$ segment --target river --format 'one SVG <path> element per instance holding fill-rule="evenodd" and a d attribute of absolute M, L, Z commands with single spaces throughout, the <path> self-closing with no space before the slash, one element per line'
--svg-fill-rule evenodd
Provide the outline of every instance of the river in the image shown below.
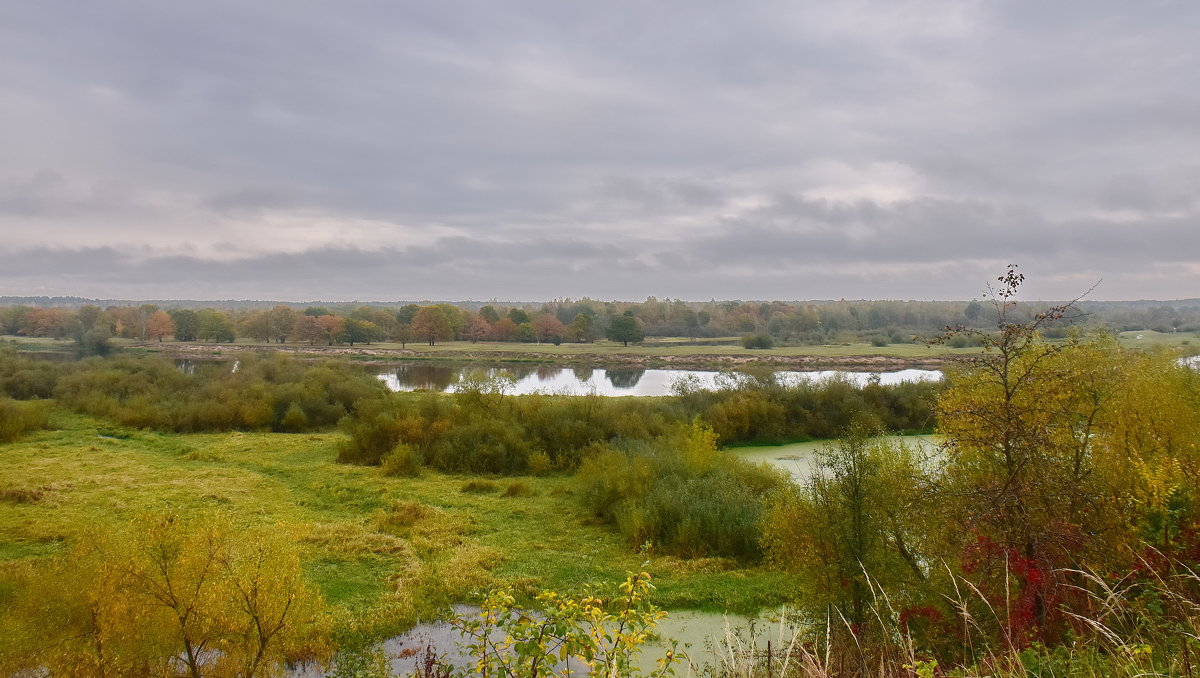
<path fill-rule="evenodd" d="M 696 389 L 713 389 L 746 377 L 746 373 L 709 370 L 601 368 L 547 366 L 495 366 L 489 367 L 411 364 L 380 369 L 378 376 L 392 391 L 411 391 L 422 390 L 450 392 L 459 388 L 463 381 L 503 378 L 510 380 L 504 391 L 516 395 L 539 393 L 569 395 L 632 396 L 657 396 L 670 395 L 675 384 L 685 380 Z M 876 378 L 883 384 L 940 380 L 943 374 L 937 370 L 906 369 L 897 371 L 863 372 L 839 370 L 807 371 L 774 371 L 775 377 L 786 383 L 843 377 L 860 386 Z"/>

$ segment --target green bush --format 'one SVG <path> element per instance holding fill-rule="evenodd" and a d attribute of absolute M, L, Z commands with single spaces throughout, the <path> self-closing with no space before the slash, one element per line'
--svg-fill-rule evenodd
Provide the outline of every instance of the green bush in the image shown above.
<path fill-rule="evenodd" d="M 528 485 L 525 481 L 516 481 L 508 485 L 501 497 L 527 497 L 536 495 L 535 490 Z"/>
<path fill-rule="evenodd" d="M 470 480 L 461 487 L 460 492 L 467 494 L 488 494 L 496 492 L 498 488 L 495 483 L 487 480 Z"/>
<path fill-rule="evenodd" d="M 628 451 L 599 445 L 584 463 L 578 475 L 580 501 L 597 516 L 616 524 L 633 548 L 649 542 L 669 553 L 687 557 L 714 555 L 756 560 L 761 557 L 759 527 L 768 497 L 788 482 L 782 473 L 765 466 L 754 465 L 716 449 L 716 434 L 702 425 L 693 425 L 652 443 L 629 446 Z"/>
<path fill-rule="evenodd" d="M 745 349 L 769 349 L 774 347 L 775 343 L 773 337 L 767 334 L 758 334 L 754 335 L 747 335 L 742 338 L 742 343 Z"/>
<path fill-rule="evenodd" d="M 23 402 L 0 396 L 0 443 L 15 441 L 28 432 L 46 428 L 48 424 L 48 415 L 45 403 L 36 401 Z"/>
<path fill-rule="evenodd" d="M 128 426 L 178 432 L 241 430 L 310 431 L 332 426 L 348 413 L 358 400 L 382 394 L 384 387 L 366 371 L 351 365 L 328 364 L 313 366 L 279 355 L 260 357 L 252 356 L 240 359 L 236 373 L 228 363 L 199 364 L 190 375 L 178 370 L 172 361 L 156 356 L 93 358 L 75 363 L 57 381 L 54 394 L 62 403 L 80 412 L 103 417 Z"/>
<path fill-rule="evenodd" d="M 398 443 L 390 452 L 383 456 L 381 465 L 384 475 L 395 476 L 415 477 L 421 474 L 424 463 L 419 451 L 403 443 Z"/>

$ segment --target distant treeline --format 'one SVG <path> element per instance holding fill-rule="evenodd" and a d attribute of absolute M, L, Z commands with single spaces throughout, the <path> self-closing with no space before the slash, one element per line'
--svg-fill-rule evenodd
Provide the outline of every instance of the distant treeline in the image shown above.
<path fill-rule="evenodd" d="M 947 327 L 984 327 L 995 313 L 989 302 L 893 301 L 747 302 L 735 301 L 697 303 L 649 298 L 642 302 L 604 302 L 587 299 L 520 305 L 461 303 L 386 305 L 275 306 L 270 308 L 163 306 L 152 304 L 101 307 L 97 305 L 63 306 L 16 305 L 0 307 L 0 334 L 77 340 L 85 353 L 104 353 L 108 337 L 148 341 L 231 342 L 239 338 L 268 342 L 320 345 L 373 343 L 382 341 L 436 343 L 442 341 L 554 342 L 591 342 L 601 338 L 625 342 L 641 341 L 644 337 L 684 337 L 699 341 L 745 336 L 747 348 L 766 348 L 776 344 L 816 344 L 866 342 L 882 345 L 911 342 L 936 336 Z M 1045 325 L 1044 336 L 1063 336 L 1072 324 L 1085 324 L 1120 331 L 1200 332 L 1200 303 L 1095 302 L 1081 306 L 1077 315 Z M 1024 303 L 1006 311 L 1016 320 L 1027 320 L 1046 310 L 1046 303 Z M 962 346 L 970 341 L 970 334 L 955 338 Z"/>

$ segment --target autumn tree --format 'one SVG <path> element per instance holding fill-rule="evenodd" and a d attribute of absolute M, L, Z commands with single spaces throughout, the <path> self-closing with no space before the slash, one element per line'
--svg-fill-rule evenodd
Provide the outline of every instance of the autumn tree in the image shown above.
<path fill-rule="evenodd" d="M 329 624 L 320 595 L 304 579 L 295 545 L 277 528 L 235 529 L 222 515 L 208 515 L 192 519 L 170 515 L 136 521 L 123 531 L 91 530 L 81 536 L 69 553 L 43 570 L 31 572 L 0 620 L 4 631 L 0 669 L 7 672 L 44 671 L 51 675 L 140 676 L 276 676 L 283 662 L 327 657 Z"/>
<path fill-rule="evenodd" d="M 161 310 L 157 310 L 151 314 L 147 322 L 147 332 L 150 339 L 161 343 L 165 336 L 172 335 L 175 331 L 175 327 L 170 315 Z"/>
<path fill-rule="evenodd" d="M 589 343 L 595 340 L 595 313 L 588 308 L 573 317 L 566 329 L 567 335 L 572 341 L 584 343 Z"/>
<path fill-rule="evenodd" d="M 501 317 L 498 321 L 492 324 L 491 337 L 497 341 L 511 341 L 516 333 L 517 329 L 517 325 L 508 317 Z"/>
<path fill-rule="evenodd" d="M 976 336 L 985 350 L 960 368 L 947 371 L 950 387 L 938 398 L 938 431 L 946 437 L 944 503 L 964 527 L 961 560 L 985 587 L 1011 595 L 1006 633 L 1045 632 L 1050 624 L 1062 569 L 1088 566 L 1088 554 L 1107 551 L 1120 539 L 1120 520 L 1100 470 L 1114 460 L 1098 453 L 1095 442 L 1102 434 L 1104 422 L 1115 415 L 1110 406 L 1119 386 L 1116 347 L 1104 340 L 1080 337 L 1064 342 L 1046 342 L 1040 333 L 1048 324 L 1066 318 L 1075 308 L 1074 302 L 1052 308 L 1028 320 L 1014 321 L 1015 297 L 1024 277 L 1010 266 L 992 297 L 997 331 L 958 330 Z"/>
<path fill-rule="evenodd" d="M 370 343 L 380 338 L 382 334 L 378 327 L 372 322 L 355 318 L 346 318 L 343 322 L 339 340 L 352 346 L 356 343 Z"/>
<path fill-rule="evenodd" d="M 467 339 L 473 343 L 486 339 L 491 334 L 492 328 L 486 319 L 479 314 L 471 314 L 466 320 L 464 328 L 464 334 Z"/>
<path fill-rule="evenodd" d="M 560 342 L 566 330 L 562 322 L 555 316 L 548 313 L 544 313 L 535 317 L 531 323 L 538 342 L 550 342 L 556 339 Z"/>
<path fill-rule="evenodd" d="M 421 339 L 427 341 L 429 346 L 434 346 L 438 340 L 444 340 L 449 338 L 454 334 L 450 319 L 446 315 L 444 309 L 439 306 L 426 306 L 419 309 L 412 321 L 413 332 Z"/>
<path fill-rule="evenodd" d="M 322 315 L 316 317 L 316 321 L 322 332 L 322 341 L 327 345 L 332 345 L 341 339 L 343 329 L 344 319 L 338 316 L 332 315 Z"/>
<path fill-rule="evenodd" d="M 325 333 L 319 322 L 317 316 L 301 315 L 297 318 L 293 328 L 293 334 L 296 340 L 301 342 L 305 342 L 314 346 L 317 342 L 325 340 Z"/>

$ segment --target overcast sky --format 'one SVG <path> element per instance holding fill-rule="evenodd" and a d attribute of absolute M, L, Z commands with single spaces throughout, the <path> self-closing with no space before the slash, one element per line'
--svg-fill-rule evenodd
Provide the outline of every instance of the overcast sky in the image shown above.
<path fill-rule="evenodd" d="M 1011 261 L 1022 265 L 1031 298 L 1072 298 L 1103 278 L 1092 299 L 1200 297 L 1200 2 L 1142 0 L 791 2 L 665 1 L 203 2 L 37 0 L 0 3 L 0 294 L 123 298 L 394 299 L 545 299 L 562 296 L 631 299 L 973 298 Z"/>

